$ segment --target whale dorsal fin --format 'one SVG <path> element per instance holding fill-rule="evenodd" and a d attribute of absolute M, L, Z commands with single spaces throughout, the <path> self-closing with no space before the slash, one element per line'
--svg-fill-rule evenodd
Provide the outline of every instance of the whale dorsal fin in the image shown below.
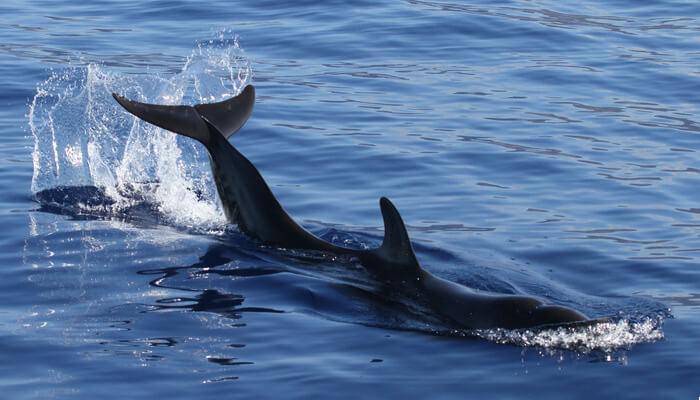
<path fill-rule="evenodd" d="M 201 116 L 204 119 L 224 135 L 227 139 L 241 128 L 245 123 L 252 112 L 255 101 L 255 91 L 253 85 L 247 85 L 239 95 L 221 102 L 199 104 L 194 107 Z"/>
<path fill-rule="evenodd" d="M 384 239 L 382 244 L 379 249 L 384 257 L 388 257 L 391 262 L 396 264 L 409 265 L 416 268 L 420 268 L 402 218 L 393 204 L 385 197 L 380 198 L 380 206 L 384 222 Z"/>
<path fill-rule="evenodd" d="M 176 106 L 168 105 L 159 105 L 142 103 L 130 100 L 122 96 L 113 93 L 114 99 L 129 112 L 143 120 L 164 129 L 196 139 L 206 145 L 210 140 L 210 134 L 209 129 L 194 107 L 181 105 Z"/>

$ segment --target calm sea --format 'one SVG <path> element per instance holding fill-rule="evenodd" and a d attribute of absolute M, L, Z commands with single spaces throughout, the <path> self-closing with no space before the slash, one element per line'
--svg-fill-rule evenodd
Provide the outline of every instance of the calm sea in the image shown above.
<path fill-rule="evenodd" d="M 5 1 L 0 7 L 0 208 L 0 393 L 12 399 L 235 398 L 661 398 L 694 399 L 700 396 L 700 119 L 700 2 L 595 0 L 574 5 L 556 1 L 455 2 L 437 1 L 214 1 Z M 463 331 L 398 299 L 377 294 L 372 277 L 356 266 L 299 252 L 261 246 L 227 225 L 212 184 L 206 153 L 199 144 L 134 120 L 111 99 L 112 91 L 146 102 L 192 104 L 226 99 L 251 82 L 259 94 L 252 118 L 230 141 L 256 165 L 288 212 L 312 232 L 336 244 L 368 249 L 382 242 L 379 196 L 391 197 L 403 216 L 424 269 L 476 289 L 536 296 L 613 321 L 593 329 L 533 331 Z"/>

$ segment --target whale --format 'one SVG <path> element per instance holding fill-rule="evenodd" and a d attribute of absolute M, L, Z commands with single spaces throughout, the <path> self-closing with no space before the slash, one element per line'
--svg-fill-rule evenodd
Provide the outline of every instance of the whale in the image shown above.
<path fill-rule="evenodd" d="M 383 285 L 391 288 L 392 293 L 399 291 L 420 302 L 455 327 L 469 330 L 498 328 L 511 329 L 576 325 L 594 323 L 599 319 L 590 319 L 579 311 L 532 296 L 484 292 L 439 277 L 422 268 L 418 260 L 402 218 L 393 203 L 387 197 L 381 197 L 379 203 L 384 225 L 384 236 L 381 245 L 373 249 L 361 250 L 341 247 L 320 239 L 295 222 L 280 204 L 255 166 L 230 143 L 229 138 L 243 126 L 251 114 L 255 103 L 255 88 L 249 84 L 238 95 L 220 102 L 190 105 L 163 105 L 138 102 L 113 93 L 113 97 L 126 111 L 151 124 L 172 132 L 189 137 L 201 143 L 207 151 L 216 188 L 227 220 L 238 227 L 241 232 L 265 245 L 286 249 L 317 251 L 350 257 L 358 262 Z"/>

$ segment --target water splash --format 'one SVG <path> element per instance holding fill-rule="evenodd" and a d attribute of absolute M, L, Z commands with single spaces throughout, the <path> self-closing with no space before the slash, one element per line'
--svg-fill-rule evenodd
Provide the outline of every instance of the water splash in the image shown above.
<path fill-rule="evenodd" d="M 179 73 L 142 75 L 119 72 L 96 63 L 52 72 L 49 78 L 37 86 L 37 92 L 29 107 L 29 126 L 34 139 L 32 193 L 59 187 L 98 187 L 112 200 L 111 211 L 118 212 L 138 202 L 149 201 L 175 225 L 208 230 L 221 228 L 225 223 L 211 176 L 205 150 L 192 141 L 182 140 L 175 135 L 140 121 L 123 111 L 111 97 L 113 91 L 139 101 L 166 104 L 191 104 L 223 100 L 238 93 L 253 79 L 250 65 L 236 38 L 227 31 L 220 31 L 214 39 L 198 43 Z"/>
<path fill-rule="evenodd" d="M 594 352 L 600 352 L 610 355 L 617 351 L 629 349 L 633 345 L 657 341 L 664 339 L 663 323 L 668 314 L 652 317 L 646 317 L 639 320 L 625 319 L 607 322 L 602 322 L 586 326 L 560 327 L 537 330 L 526 329 L 522 330 L 490 329 L 473 331 L 474 336 L 483 338 L 501 344 L 510 344 L 525 347 L 535 347 L 552 351 L 565 350 L 574 351 L 581 354 L 590 354 Z"/>
<path fill-rule="evenodd" d="M 230 38 L 231 34 L 228 30 L 215 33 L 216 38 L 199 43 L 186 62 L 183 68 L 182 74 L 187 77 L 191 77 L 192 86 L 191 87 L 196 95 L 195 100 L 200 103 L 220 101 L 238 94 L 252 80 L 252 71 L 248 60 L 239 45 L 237 38 Z"/>

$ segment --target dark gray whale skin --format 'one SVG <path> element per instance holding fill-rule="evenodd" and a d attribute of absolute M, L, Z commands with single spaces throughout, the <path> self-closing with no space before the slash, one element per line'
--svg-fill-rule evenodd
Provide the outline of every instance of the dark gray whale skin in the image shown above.
<path fill-rule="evenodd" d="M 207 149 L 215 182 L 227 219 L 247 235 L 263 243 L 283 248 L 314 250 L 355 257 L 372 273 L 388 285 L 423 300 L 438 313 L 466 329 L 506 328 L 513 329 L 599 322 L 572 309 L 547 303 L 535 297 L 481 292 L 435 276 L 420 267 L 402 219 L 394 205 L 385 196 L 379 200 L 385 228 L 383 242 L 380 247 L 368 250 L 358 250 L 343 248 L 321 240 L 297 224 L 281 206 L 254 165 L 231 145 L 228 138 L 241 128 L 251 114 L 255 100 L 255 90 L 250 84 L 236 97 L 217 103 L 200 104 L 195 106 L 170 106 L 139 103 L 115 94 L 112 95 L 127 111 L 154 125 L 192 138 L 202 143 Z"/>

